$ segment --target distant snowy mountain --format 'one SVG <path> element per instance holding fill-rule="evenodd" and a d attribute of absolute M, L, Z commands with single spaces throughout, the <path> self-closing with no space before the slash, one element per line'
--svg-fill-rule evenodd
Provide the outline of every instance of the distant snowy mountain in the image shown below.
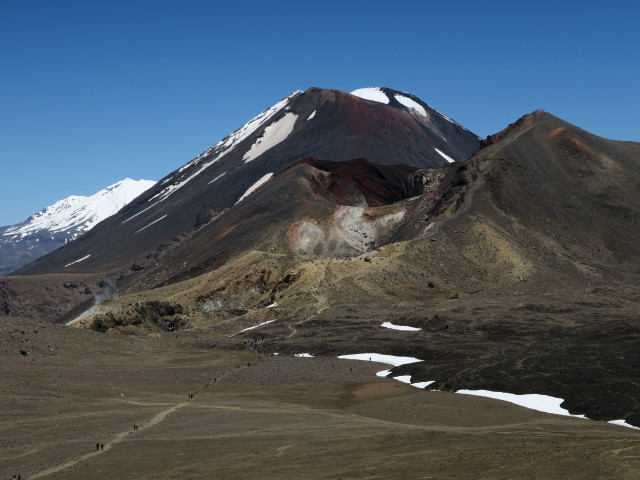
<path fill-rule="evenodd" d="M 12 226 L 0 227 L 0 275 L 4 275 L 75 239 L 106 218 L 114 214 L 145 191 L 155 185 L 155 181 L 143 180 L 137 181 L 127 178 L 90 196 L 70 196 L 47 207 L 33 215 L 23 222 Z"/>

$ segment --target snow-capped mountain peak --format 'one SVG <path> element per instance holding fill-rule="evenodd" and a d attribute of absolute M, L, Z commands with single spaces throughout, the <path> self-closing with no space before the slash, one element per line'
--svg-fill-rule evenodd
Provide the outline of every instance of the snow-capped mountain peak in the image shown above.
<path fill-rule="evenodd" d="M 431 106 L 424 103 L 412 94 L 393 90 L 385 87 L 368 87 L 354 90 L 350 94 L 363 99 L 383 104 L 400 106 L 406 111 L 422 119 L 426 122 L 431 124 L 430 120 L 430 116 L 435 114 L 450 123 L 467 131 L 467 129 L 446 115 Z"/>
<path fill-rule="evenodd" d="M 68 234 L 67 241 L 72 240 L 92 228 L 101 221 L 117 212 L 128 203 L 156 183 L 148 180 L 141 180 L 137 181 L 126 178 L 88 197 L 72 195 L 51 205 L 36 213 L 20 224 L 8 227 L 1 236 L 14 239 L 22 238 L 46 231 L 51 234 L 64 233 Z"/>

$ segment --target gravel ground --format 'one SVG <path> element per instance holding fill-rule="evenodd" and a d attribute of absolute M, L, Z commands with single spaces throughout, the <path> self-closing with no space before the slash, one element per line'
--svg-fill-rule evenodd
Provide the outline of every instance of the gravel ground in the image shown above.
<path fill-rule="evenodd" d="M 517 478 L 640 478 L 638 432 L 597 422 L 541 414 L 501 402 L 440 392 L 428 392 L 374 375 L 385 365 L 324 357 L 300 358 L 286 355 L 266 356 L 247 350 L 203 349 L 202 333 L 150 338 L 105 335 L 83 330 L 16 319 L 0 322 L 0 370 L 2 377 L 0 411 L 0 479 L 19 472 L 23 479 L 127 479 L 292 478 L 482 478 L 486 479 Z M 103 444 L 105 449 L 96 452 L 96 443 Z"/>

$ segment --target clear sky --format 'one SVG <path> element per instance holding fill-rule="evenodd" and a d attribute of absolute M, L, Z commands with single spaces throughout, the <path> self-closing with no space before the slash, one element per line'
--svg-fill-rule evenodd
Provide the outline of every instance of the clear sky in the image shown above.
<path fill-rule="evenodd" d="M 533 110 L 541 108 L 596 134 L 615 139 L 640 141 L 640 37 L 637 26 L 640 10 L 637 2 L 613 0 L 606 1 L 417 1 L 225 2 L 190 0 L 0 0 L 0 226 L 18 223 L 45 206 L 70 195 L 89 195 L 125 177 L 157 180 L 177 168 L 292 91 L 313 86 L 350 91 L 360 87 L 383 86 L 410 92 L 484 138 Z"/>

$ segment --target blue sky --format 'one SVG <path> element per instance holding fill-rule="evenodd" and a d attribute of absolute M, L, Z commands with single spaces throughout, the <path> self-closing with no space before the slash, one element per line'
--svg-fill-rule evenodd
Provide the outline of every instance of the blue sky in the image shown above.
<path fill-rule="evenodd" d="M 640 7 L 630 1 L 470 1 L 232 2 L 194 1 L 0 0 L 0 205 L 0 225 L 16 224 L 45 206 L 70 195 L 89 195 L 125 177 L 157 180 L 182 165 L 291 91 L 315 86 L 350 91 L 360 87 L 383 86 L 410 92 L 484 138 L 532 110 L 543 109 L 596 134 L 615 139 L 640 141 L 640 40 L 637 30 Z"/>

